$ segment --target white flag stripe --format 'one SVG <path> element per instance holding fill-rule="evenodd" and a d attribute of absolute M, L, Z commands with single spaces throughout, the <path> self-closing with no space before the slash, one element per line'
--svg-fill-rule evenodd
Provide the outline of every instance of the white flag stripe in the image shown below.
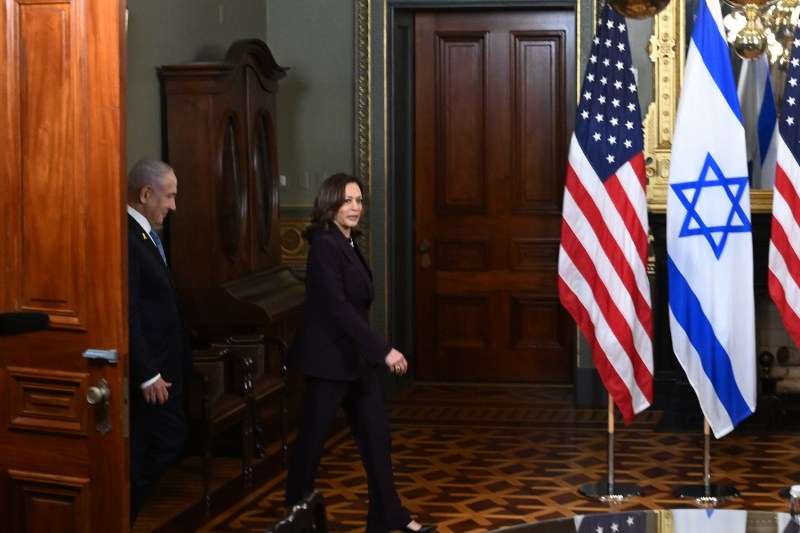
<path fill-rule="evenodd" d="M 593 259 L 596 272 L 620 312 L 631 327 L 636 350 L 640 352 L 648 347 L 652 342 L 646 330 L 640 321 L 628 293 L 628 289 L 609 260 L 595 234 L 591 229 L 589 221 L 584 218 L 583 214 L 571 195 L 565 189 L 564 198 L 564 207 L 569 216 L 565 215 L 564 219 L 576 235 L 577 239 Z M 596 325 L 598 330 L 597 337 L 606 340 L 600 343 L 605 350 L 612 349 L 615 341 L 619 346 L 620 340 L 615 337 L 611 328 L 601 328 Z M 583 296 L 592 296 L 592 289 L 590 285 L 584 285 L 581 291 L 577 290 L 574 280 L 568 284 L 577 295 L 581 296 L 581 301 L 586 301 Z M 602 315 L 598 305 L 589 311 L 593 319 Z M 572 278 L 579 278 L 585 284 L 583 278 L 576 269 Z M 574 266 L 570 257 L 570 267 Z"/>
<path fill-rule="evenodd" d="M 623 382 L 629 383 L 633 412 L 638 414 L 650 405 L 645 393 L 642 392 L 634 378 L 634 370 L 629 358 L 623 357 L 608 358 L 608 360 Z M 606 354 L 618 350 L 619 340 L 611 333 L 611 329 L 598 305 L 583 309 L 585 309 L 595 327 L 596 333 L 595 339 Z M 577 297 L 581 301 L 589 301 L 592 297 L 592 288 L 581 275 L 574 275 L 567 278 L 562 276 L 562 280 Z M 563 271 L 568 268 L 577 273 L 577 268 L 562 247 L 559 257 L 559 268 Z M 652 364 L 647 366 L 652 372 Z"/>
<path fill-rule="evenodd" d="M 779 156 L 778 163 L 788 179 L 784 184 L 790 188 L 785 193 L 780 190 L 773 191 L 773 216 L 780 224 L 788 236 L 800 235 L 800 226 L 797 221 L 796 217 L 800 216 L 800 213 L 796 214 L 792 212 L 791 206 L 787 202 L 783 195 L 787 194 L 796 198 L 800 195 L 800 167 L 794 160 L 791 152 L 784 139 L 779 137 L 778 144 L 778 152 Z M 796 255 L 800 256 L 800 242 L 790 238 L 789 241 Z"/>
<path fill-rule="evenodd" d="M 800 226 L 797 222 L 783 196 L 776 192 L 773 196 L 773 217 L 783 229 L 787 236 L 800 235 Z M 800 257 L 800 242 L 790 237 L 788 241 L 791 251 L 795 257 Z"/>
<path fill-rule="evenodd" d="M 748 510 L 733 510 L 727 509 L 723 511 L 694 509 L 677 509 L 671 511 L 673 531 L 680 532 L 703 533 L 745 533 L 748 529 Z"/>
<path fill-rule="evenodd" d="M 590 195 L 601 212 L 606 225 L 611 228 L 622 228 L 626 227 L 606 189 L 584 157 L 579 144 L 573 140 L 568 159 L 580 182 Z M 640 293 L 649 301 L 650 297 L 650 287 L 645 265 L 634 261 L 629 262 L 634 274 L 636 285 Z M 618 178 L 629 199 L 642 194 L 641 190 L 633 191 L 624 184 L 633 181 L 638 181 L 630 163 L 625 163 L 617 172 Z M 637 247 L 629 231 L 615 231 L 612 235 L 619 247 L 627 255 L 635 257 Z M 576 224 L 570 224 L 582 242 L 587 233 L 592 233 L 592 238 L 596 238 L 587 221 L 585 225 L 580 225 L 585 231 L 576 231 Z M 644 209 L 644 227 L 647 227 L 646 209 Z M 639 220 L 642 220 L 641 214 L 642 210 L 638 210 Z M 572 213 L 564 214 L 567 219 Z M 607 257 L 603 251 L 603 257 Z"/>
<path fill-rule="evenodd" d="M 774 246 L 770 246 L 769 253 L 769 269 L 776 278 L 780 280 L 786 302 L 796 315 L 800 316 L 800 288 L 794 280 L 789 274 L 789 270 L 786 262 L 783 256 Z"/>
<path fill-rule="evenodd" d="M 640 185 L 630 164 L 626 164 L 620 168 L 617 172 L 620 184 L 625 191 L 627 198 L 635 198 L 641 194 Z M 637 209 L 636 213 L 640 223 L 643 228 L 647 228 L 649 223 L 647 208 L 643 209 Z M 627 244 L 635 247 L 635 243 L 632 241 Z M 648 290 L 649 292 L 649 283 Z"/>
<path fill-rule="evenodd" d="M 673 141 L 672 153 L 686 154 L 678 160 L 680 167 L 676 169 L 672 160 L 670 167 L 670 183 L 685 182 L 696 178 L 697 169 L 701 168 L 708 152 L 712 154 L 726 176 L 739 175 L 743 171 L 746 176 L 746 163 L 743 157 L 731 158 L 725 157 L 731 149 L 726 135 L 720 135 L 721 131 L 743 131 L 742 124 L 721 96 L 712 98 L 706 95 L 702 88 L 694 86 L 682 88 L 679 107 L 685 110 L 684 116 L 695 117 L 714 116 L 715 120 L 696 120 L 691 123 L 693 135 L 676 137 Z M 704 68 L 700 68 L 696 77 L 701 78 L 696 85 L 713 83 L 713 79 Z M 703 150 L 694 149 L 699 139 L 703 139 Z M 744 143 L 743 133 L 740 138 Z M 720 92 L 714 84 L 715 91 Z M 687 77 L 690 70 L 687 66 Z"/>
<path fill-rule="evenodd" d="M 686 357 L 682 358 L 682 365 L 693 388 L 697 393 L 701 409 L 706 419 L 715 421 L 714 434 L 718 436 L 725 435 L 733 429 L 733 425 L 727 411 L 714 392 L 714 388 L 702 366 L 700 356 L 687 336 L 685 330 L 681 327 L 670 310 L 671 333 L 673 344 L 683 346 L 688 352 Z"/>

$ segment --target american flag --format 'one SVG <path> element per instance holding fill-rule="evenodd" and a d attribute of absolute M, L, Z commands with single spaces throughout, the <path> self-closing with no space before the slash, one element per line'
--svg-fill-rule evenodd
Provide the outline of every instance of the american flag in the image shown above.
<path fill-rule="evenodd" d="M 800 133 L 800 66 L 800 27 L 795 32 L 790 65 L 787 73 L 779 126 L 780 136 L 777 151 L 777 161 L 773 202 L 773 213 L 768 263 L 769 267 L 768 278 L 769 293 L 779 309 L 785 326 L 796 344 L 800 345 L 800 260 L 798 247 L 800 242 L 800 226 L 798 220 L 800 216 Z"/>
<path fill-rule="evenodd" d="M 648 524 L 648 516 L 646 512 L 642 511 L 630 511 L 626 512 L 600 513 L 586 515 L 579 515 L 575 517 L 574 521 L 577 533 L 645 533 L 654 529 L 652 524 Z"/>
<path fill-rule="evenodd" d="M 573 317 L 591 346 L 594 363 L 605 386 L 627 423 L 652 403 L 653 368 L 650 290 L 646 270 L 648 251 L 648 225 L 644 175 L 643 138 L 636 82 L 633 72 L 625 19 L 604 4 L 589 57 L 581 91 L 574 132 L 570 146 L 562 215 L 562 230 L 559 257 L 559 291 L 561 302 Z"/>

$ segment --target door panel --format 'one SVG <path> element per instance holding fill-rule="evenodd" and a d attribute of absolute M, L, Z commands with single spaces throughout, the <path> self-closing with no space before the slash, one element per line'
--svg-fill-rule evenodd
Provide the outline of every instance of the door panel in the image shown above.
<path fill-rule="evenodd" d="M 417 266 L 417 377 L 422 379 L 569 382 L 573 371 L 574 323 L 560 305 L 557 290 L 557 260 L 560 231 L 560 214 L 571 118 L 574 113 L 575 85 L 575 15 L 566 9 L 522 12 L 422 12 L 415 17 L 416 61 L 416 178 L 415 182 Z"/>
<path fill-rule="evenodd" d="M 127 531 L 129 527 L 126 419 L 127 333 L 127 289 L 124 197 L 123 116 L 123 4 L 116 2 L 8 0 L 0 8 L 0 24 L 7 30 L 0 44 L 0 106 L 4 119 L 0 124 L 0 229 L 4 235 L 0 245 L 0 312 L 35 311 L 49 315 L 49 328 L 0 338 L 0 531 Z M 96 429 L 100 411 L 86 402 L 87 391 L 103 380 L 108 383 L 110 432 L 103 434 Z M 82 356 L 87 349 L 118 350 L 118 362 L 112 363 Z"/>

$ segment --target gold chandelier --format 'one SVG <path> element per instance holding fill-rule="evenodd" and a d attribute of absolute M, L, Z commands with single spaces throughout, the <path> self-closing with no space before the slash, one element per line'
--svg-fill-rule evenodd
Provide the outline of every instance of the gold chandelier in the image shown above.
<path fill-rule="evenodd" d="M 800 0 L 725 0 L 734 9 L 724 17 L 724 24 L 728 34 L 728 40 L 738 55 L 745 59 L 754 59 L 767 52 L 770 63 L 785 71 L 790 57 L 794 30 L 800 16 Z"/>
<path fill-rule="evenodd" d="M 670 0 L 608 0 L 609 5 L 620 14 L 628 18 L 641 19 L 653 16 L 665 8 L 668 4 Z"/>

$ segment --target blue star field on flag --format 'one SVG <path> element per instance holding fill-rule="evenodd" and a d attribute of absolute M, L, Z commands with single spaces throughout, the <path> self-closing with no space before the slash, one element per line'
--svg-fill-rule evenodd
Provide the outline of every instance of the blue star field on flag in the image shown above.
<path fill-rule="evenodd" d="M 641 119 L 636 83 L 631 59 L 626 20 L 606 3 L 603 8 L 589 56 L 578 107 L 575 134 L 587 158 L 601 180 L 605 181 L 637 153 L 643 150 Z"/>
<path fill-rule="evenodd" d="M 780 133 L 796 160 L 800 161 L 800 132 L 798 112 L 800 105 L 800 36 L 800 28 L 795 33 L 789 66 L 786 77 L 786 82 L 784 90 L 779 129 Z"/>
<path fill-rule="evenodd" d="M 648 531 L 647 517 L 646 513 L 639 511 L 629 511 L 631 512 L 607 513 L 600 513 L 582 516 L 576 533 L 644 533 Z"/>

